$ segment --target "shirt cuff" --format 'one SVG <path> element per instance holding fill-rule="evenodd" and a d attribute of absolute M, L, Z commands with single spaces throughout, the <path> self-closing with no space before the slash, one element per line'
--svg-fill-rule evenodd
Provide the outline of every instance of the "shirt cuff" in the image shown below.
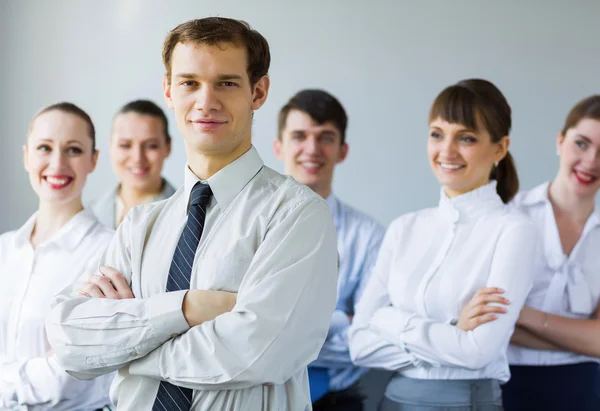
<path fill-rule="evenodd" d="M 148 298 L 147 305 L 148 303 L 147 311 L 148 319 L 154 332 L 154 337 L 161 344 L 170 339 L 174 338 L 188 330 L 190 328 L 183 314 L 182 306 L 184 298 L 188 290 L 181 290 L 179 291 L 169 292 L 162 294 L 158 294 Z"/>
<path fill-rule="evenodd" d="M 336 309 L 332 315 L 332 319 L 329 330 L 328 334 L 328 338 L 341 332 L 345 329 L 349 327 L 351 324 L 350 320 L 347 314 L 343 310 Z"/>

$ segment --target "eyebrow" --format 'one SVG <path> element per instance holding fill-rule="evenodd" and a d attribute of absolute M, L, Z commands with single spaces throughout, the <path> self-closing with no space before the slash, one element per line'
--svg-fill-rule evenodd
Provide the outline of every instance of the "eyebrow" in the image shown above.
<path fill-rule="evenodd" d="M 588 143 L 592 143 L 591 139 L 581 134 L 577 134 L 576 136 L 584 140 Z"/>
<path fill-rule="evenodd" d="M 243 80 L 243 76 L 236 74 L 222 74 L 218 76 L 217 75 L 217 79 L 221 81 L 230 80 Z M 174 77 L 180 79 L 193 79 L 197 78 L 197 75 L 190 73 L 179 73 L 174 75 Z"/>

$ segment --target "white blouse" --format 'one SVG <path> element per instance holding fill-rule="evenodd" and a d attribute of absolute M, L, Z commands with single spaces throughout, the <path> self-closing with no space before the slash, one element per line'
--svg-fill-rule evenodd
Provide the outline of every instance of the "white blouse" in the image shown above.
<path fill-rule="evenodd" d="M 529 191 L 520 193 L 512 203 L 526 213 L 534 222 L 543 242 L 542 248 L 544 262 L 535 273 L 532 291 L 526 301 L 526 305 L 545 312 L 571 318 L 586 319 L 591 317 L 600 301 L 600 214 L 597 210 L 589 216 L 581 236 L 569 256 L 565 255 L 561 243 L 553 209 L 548 197 L 549 182 L 546 182 Z M 570 352 L 538 350 L 511 345 L 509 349 L 509 360 L 511 364 L 532 365 L 556 365 L 571 364 L 589 361 L 599 360 Z"/>
<path fill-rule="evenodd" d="M 114 232 L 102 226 L 90 211 L 80 211 L 50 239 L 34 249 L 29 240 L 35 223 L 36 215 L 32 216 L 19 230 L 0 235 L 0 348 L 0 410 L 73 410 L 94 410 L 110 403 L 108 393 L 112 375 L 89 381 L 79 381 L 67 374 L 59 365 L 55 356 L 49 354 L 50 349 L 45 330 L 45 318 L 50 309 L 51 300 L 54 295 L 76 280 L 77 274 L 92 266 L 108 245 Z"/>
<path fill-rule="evenodd" d="M 442 192 L 438 207 L 410 213 L 395 220 L 388 229 L 377 262 L 356 312 L 350 331 L 350 352 L 353 360 L 361 366 L 396 370 L 407 377 L 426 379 L 483 379 L 492 378 L 507 382 L 509 373 L 506 351 L 519 312 L 530 289 L 535 265 L 539 262 L 537 233 L 533 224 L 525 215 L 504 205 L 496 192 L 496 182 L 492 181 L 487 185 L 460 196 L 450 199 Z M 450 324 L 479 289 L 486 286 L 503 288 L 509 301 L 508 312 L 494 321 L 467 332 Z"/>

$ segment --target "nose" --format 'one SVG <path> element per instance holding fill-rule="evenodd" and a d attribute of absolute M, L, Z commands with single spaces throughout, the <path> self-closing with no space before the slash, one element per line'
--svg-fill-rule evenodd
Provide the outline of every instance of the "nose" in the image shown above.
<path fill-rule="evenodd" d="M 305 139 L 304 146 L 304 150 L 306 153 L 315 155 L 319 154 L 320 150 L 318 139 L 314 135 L 310 135 Z"/>
<path fill-rule="evenodd" d="M 444 158 L 451 159 L 455 158 L 457 155 L 456 145 L 454 139 L 446 138 L 440 144 L 440 154 L 442 154 Z"/>
<path fill-rule="evenodd" d="M 141 164 L 145 163 L 146 158 L 145 151 L 143 144 L 137 144 L 132 147 L 132 158 L 136 164 Z"/>
<path fill-rule="evenodd" d="M 195 95 L 195 103 L 194 107 L 198 110 L 202 110 L 204 114 L 206 114 L 212 111 L 218 111 L 221 107 L 217 92 L 212 86 L 208 85 L 204 85 L 198 89 Z"/>
<path fill-rule="evenodd" d="M 50 161 L 50 166 L 51 164 L 52 169 L 58 171 L 62 169 L 65 164 L 67 160 L 67 155 L 61 150 L 53 150 Z"/>

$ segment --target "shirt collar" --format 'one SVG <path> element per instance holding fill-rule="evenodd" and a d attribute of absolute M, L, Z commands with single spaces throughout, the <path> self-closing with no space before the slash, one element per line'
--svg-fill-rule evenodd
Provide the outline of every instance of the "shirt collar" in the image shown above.
<path fill-rule="evenodd" d="M 65 224 L 48 240 L 39 246 L 46 246 L 50 244 L 54 244 L 58 247 L 66 250 L 71 251 L 77 247 L 91 228 L 98 222 L 96 218 L 91 210 L 84 209 L 75 215 Z M 17 232 L 15 239 L 15 246 L 22 247 L 30 244 L 30 237 L 36 221 L 37 215 L 36 211 Z"/>
<path fill-rule="evenodd" d="M 488 184 L 461 195 L 451 198 L 446 195 L 443 187 L 441 190 L 439 205 L 439 209 L 443 215 L 450 218 L 454 222 L 472 220 L 490 211 L 504 207 L 504 205 L 496 190 L 497 181 L 491 180 Z"/>
<path fill-rule="evenodd" d="M 184 187 L 185 198 L 187 199 L 186 208 L 187 208 L 191 191 L 195 184 L 199 181 L 209 184 L 217 205 L 221 210 L 225 210 L 231 202 L 263 167 L 264 163 L 253 145 L 248 151 L 205 181 L 200 179 L 192 172 L 187 163 L 185 168 Z"/>
<path fill-rule="evenodd" d="M 530 206 L 538 204 L 544 204 L 549 201 L 548 192 L 549 186 L 549 182 L 545 182 L 532 189 L 523 196 L 522 204 L 526 206 Z"/>
<path fill-rule="evenodd" d="M 543 183 L 532 189 L 524 195 L 522 203 L 526 206 L 531 206 L 541 204 L 546 204 L 551 207 L 549 196 L 549 189 L 550 181 Z M 597 206 L 589 217 L 586 223 L 586 228 L 590 229 L 595 227 L 600 226 L 600 211 Z"/>

